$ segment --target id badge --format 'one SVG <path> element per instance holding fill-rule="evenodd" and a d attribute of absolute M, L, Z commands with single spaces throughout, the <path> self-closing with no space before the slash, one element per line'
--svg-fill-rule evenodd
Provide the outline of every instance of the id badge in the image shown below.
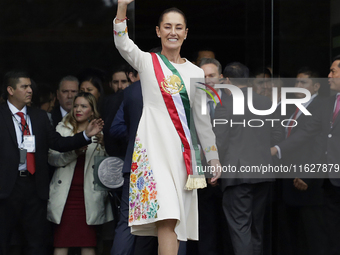
<path fill-rule="evenodd" d="M 36 152 L 35 151 L 35 136 L 33 135 L 25 135 L 24 138 L 23 144 L 23 148 L 27 150 L 27 152 L 32 153 Z"/>
<path fill-rule="evenodd" d="M 22 148 L 19 149 L 20 155 L 20 164 L 24 164 L 26 160 L 26 158 L 27 150 Z"/>

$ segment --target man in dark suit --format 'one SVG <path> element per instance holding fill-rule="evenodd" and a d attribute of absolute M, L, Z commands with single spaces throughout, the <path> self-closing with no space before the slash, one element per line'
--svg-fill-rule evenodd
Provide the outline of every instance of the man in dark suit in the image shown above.
<path fill-rule="evenodd" d="M 125 141 L 121 139 L 110 136 L 110 129 L 112 122 L 115 117 L 120 106 L 123 100 L 123 91 L 118 92 L 118 93 L 110 95 L 106 105 L 105 106 L 105 112 L 103 109 L 103 113 L 102 117 L 104 121 L 105 124 L 103 129 L 105 148 L 108 155 L 117 157 L 124 158 L 126 150 L 126 148 Z"/>
<path fill-rule="evenodd" d="M 250 112 L 247 103 L 248 96 L 247 85 L 249 74 L 248 68 L 240 63 L 236 62 L 227 65 L 223 73 L 227 84 L 232 84 L 240 88 L 245 98 L 244 115 L 233 115 L 233 102 L 234 98 L 225 94 L 222 97 L 222 105 L 217 106 L 214 119 L 223 119 L 228 120 L 228 124 L 219 124 L 214 127 L 219 154 L 222 166 L 231 166 L 236 168 L 236 172 L 240 170 L 244 167 L 256 166 L 272 164 L 272 159 L 270 153 L 270 148 L 272 143 L 281 139 L 281 129 L 276 125 L 272 126 L 271 122 L 266 122 L 265 119 L 273 119 L 273 115 L 265 116 L 258 116 Z M 263 220 L 270 186 L 270 182 L 274 179 L 249 178 L 246 173 L 240 176 L 234 175 L 238 178 L 230 178 L 231 174 L 225 174 L 224 178 L 220 179 L 223 193 L 223 208 L 228 224 L 234 252 L 237 255 L 253 255 L 262 254 L 262 244 Z M 260 110 L 266 110 L 270 108 L 272 104 L 269 98 L 253 93 L 253 104 L 255 109 Z M 250 119 L 262 120 L 264 124 L 260 127 L 253 127 L 247 124 Z"/>
<path fill-rule="evenodd" d="M 62 78 L 59 84 L 57 92 L 57 97 L 59 104 L 56 104 L 56 105 L 52 111 L 51 114 L 54 127 L 56 127 L 58 124 L 67 113 L 72 109 L 72 105 L 73 99 L 78 92 L 79 88 L 79 82 L 77 78 L 73 76 L 69 75 Z"/>
<path fill-rule="evenodd" d="M 47 255 L 47 249 L 46 231 L 49 225 L 46 218 L 47 202 L 49 190 L 48 152 L 49 148 L 60 151 L 68 151 L 85 146 L 91 142 L 90 137 L 98 133 L 102 128 L 102 120 L 93 120 L 85 131 L 72 137 L 62 137 L 54 130 L 45 111 L 25 106 L 31 102 L 32 96 L 31 80 L 25 72 L 10 72 L 5 75 L 3 86 L 4 92 L 7 102 L 0 106 L 0 134 L 1 138 L 0 157 L 0 255 L 9 255 L 9 239 L 13 230 L 18 224 L 22 227 L 26 241 L 25 254 L 34 255 Z"/>
<path fill-rule="evenodd" d="M 108 155 L 113 156 L 124 158 L 126 151 L 126 141 L 121 139 L 110 136 L 110 127 L 123 100 L 123 91 L 132 83 L 139 81 L 139 76 L 137 71 L 133 69 L 130 65 L 123 65 L 116 69 L 112 73 L 112 80 L 110 84 L 112 88 L 116 87 L 115 93 L 108 96 L 105 99 L 101 113 L 105 123 L 104 130 L 103 129 L 104 136 L 105 148 Z"/>
<path fill-rule="evenodd" d="M 322 212 L 323 206 L 323 191 L 322 189 L 323 179 L 304 179 L 296 178 L 294 179 L 282 179 L 282 193 L 284 205 L 284 209 L 281 216 L 282 230 L 280 234 L 284 238 L 279 238 L 283 242 L 280 251 L 284 254 L 326 254 L 325 250 L 326 246 L 326 234 Z M 308 102 L 304 103 L 304 107 L 312 114 L 312 116 L 308 116 L 301 113 L 300 109 L 294 109 L 292 113 L 288 114 L 289 118 L 297 120 L 297 125 L 293 127 L 286 127 L 285 132 L 286 139 L 303 127 L 314 114 L 323 103 L 323 101 L 318 94 L 320 84 L 317 73 L 306 66 L 298 71 L 295 87 L 302 88 L 309 90 L 311 94 L 311 98 Z M 288 166 L 314 163 L 316 157 L 315 152 L 319 143 L 320 135 L 311 138 L 303 144 L 289 151 L 283 160 L 283 163 Z M 301 93 L 296 93 L 295 98 L 302 98 L 306 96 Z"/>
<path fill-rule="evenodd" d="M 340 135 L 340 117 L 338 113 L 340 106 L 340 54 L 334 58 L 328 77 L 329 79 L 330 88 L 338 93 L 327 99 L 323 103 L 312 116 L 309 121 L 287 139 L 276 146 L 272 148 L 272 155 L 278 154 L 284 159 L 292 149 L 302 146 L 305 142 L 319 134 L 321 135 L 317 148 L 316 156 L 316 163 L 321 163 L 328 168 L 328 175 L 329 179 L 325 180 L 323 187 L 325 195 L 324 200 L 325 205 L 324 218 L 328 234 L 327 236 L 329 244 L 326 247 L 330 249 L 324 254 L 338 254 L 340 249 L 340 216 L 340 177 L 339 172 L 334 171 L 334 167 L 339 167 L 340 161 Z M 333 171 L 330 170 L 332 166 Z"/>
<path fill-rule="evenodd" d="M 130 233 L 130 229 L 128 226 L 129 202 L 129 193 L 130 175 L 135 138 L 140 118 L 142 113 L 143 104 L 140 80 L 127 87 L 123 92 L 123 101 L 112 123 L 110 131 L 111 136 L 115 139 L 121 139 L 126 141 L 127 145 L 123 169 L 124 183 L 122 192 L 120 214 L 120 218 L 117 226 L 115 230 L 115 236 L 113 246 L 111 252 L 112 255 L 128 255 L 133 254 L 135 236 Z"/>

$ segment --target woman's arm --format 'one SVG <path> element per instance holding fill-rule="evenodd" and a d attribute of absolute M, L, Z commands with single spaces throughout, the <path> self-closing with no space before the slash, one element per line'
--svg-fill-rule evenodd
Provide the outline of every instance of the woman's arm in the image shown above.
<path fill-rule="evenodd" d="M 133 68 L 139 72 L 142 72 L 147 65 L 147 61 L 148 57 L 151 64 L 151 57 L 149 53 L 144 52 L 139 49 L 129 37 L 128 34 L 126 15 L 127 5 L 133 0 L 119 0 L 118 3 L 117 13 L 116 17 L 114 21 L 114 40 L 116 47 L 122 56 Z"/>
<path fill-rule="evenodd" d="M 193 117 L 198 136 L 203 150 L 207 161 L 208 162 L 213 159 L 219 159 L 216 144 L 216 140 L 215 135 L 212 129 L 212 125 L 211 124 L 209 115 L 207 113 L 206 115 L 202 114 L 202 98 L 206 99 L 206 95 L 203 90 L 196 88 L 194 96 L 194 101 L 192 106 L 193 108 Z M 203 86 L 197 83 L 196 84 L 197 87 L 201 87 Z"/>
<path fill-rule="evenodd" d="M 207 162 L 216 169 L 221 169 L 221 165 L 219 161 L 215 135 L 212 129 L 212 125 L 211 124 L 209 115 L 203 115 L 201 112 L 202 102 L 202 98 L 206 98 L 205 92 L 203 90 L 196 88 L 195 93 L 193 107 L 193 117 L 198 136 L 200 140 L 205 156 Z M 211 178 L 210 184 L 214 185 L 217 183 L 217 179 L 221 177 L 221 172 L 217 171 L 213 173 L 213 178 Z M 200 83 L 195 85 L 201 87 Z"/>
<path fill-rule="evenodd" d="M 120 23 L 126 19 L 127 9 L 128 4 L 129 4 L 134 1 L 132 0 L 118 0 L 117 15 L 116 14 L 115 24 L 116 24 Z"/>
<path fill-rule="evenodd" d="M 56 167 L 62 167 L 67 165 L 73 161 L 77 159 L 78 156 L 75 151 L 71 151 L 62 153 L 50 149 L 49 152 L 48 159 L 48 163 L 53 166 Z"/>

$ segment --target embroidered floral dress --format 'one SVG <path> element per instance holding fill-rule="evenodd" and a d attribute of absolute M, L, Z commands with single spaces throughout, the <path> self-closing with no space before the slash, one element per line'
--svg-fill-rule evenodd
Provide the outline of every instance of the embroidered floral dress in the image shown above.
<path fill-rule="evenodd" d="M 126 21 L 114 25 L 114 37 L 116 46 L 123 58 L 133 66 L 139 73 L 141 81 L 143 98 L 143 110 L 136 136 L 131 168 L 129 200 L 129 223 L 132 233 L 138 235 L 157 236 L 156 222 L 165 219 L 177 219 L 175 230 L 178 240 L 186 241 L 187 239 L 198 240 L 198 217 L 197 190 L 184 190 L 187 179 L 186 169 L 183 157 L 181 141 L 164 102 L 154 71 L 151 55 L 140 50 L 127 35 Z M 205 153 L 207 161 L 218 158 L 215 142 L 215 137 L 212 131 L 209 115 L 201 115 L 201 100 L 203 91 L 190 84 L 193 78 L 204 79 L 204 71 L 186 60 L 183 64 L 172 63 L 183 79 L 189 97 L 198 136 Z M 165 78 L 173 75 L 161 59 L 159 59 Z"/>

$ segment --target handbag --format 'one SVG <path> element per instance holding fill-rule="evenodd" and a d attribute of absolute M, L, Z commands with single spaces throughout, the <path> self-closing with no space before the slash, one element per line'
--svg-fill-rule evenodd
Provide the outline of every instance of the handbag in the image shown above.
<path fill-rule="evenodd" d="M 94 189 L 100 191 L 106 191 L 119 188 L 124 185 L 124 180 L 122 170 L 124 162 L 121 158 L 117 157 L 105 156 L 94 156 Z"/>

